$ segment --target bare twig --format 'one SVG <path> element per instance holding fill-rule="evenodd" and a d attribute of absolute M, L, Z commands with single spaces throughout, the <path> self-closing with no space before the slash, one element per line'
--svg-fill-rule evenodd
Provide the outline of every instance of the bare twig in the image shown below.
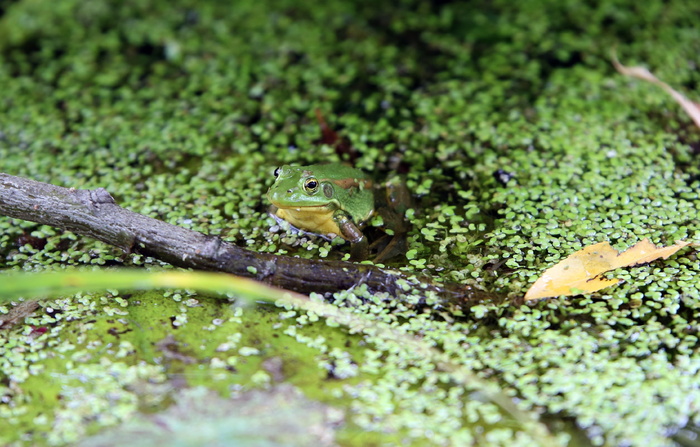
<path fill-rule="evenodd" d="M 339 261 L 319 261 L 253 252 L 224 241 L 219 238 L 183 228 L 133 212 L 119 206 L 104 188 L 89 190 L 66 188 L 0 173 L 0 214 L 56 227 L 89 237 L 120 248 L 126 252 L 147 255 L 180 267 L 225 272 L 252 278 L 271 285 L 302 293 L 327 293 L 347 289 L 364 283 L 373 291 L 395 295 L 403 290 L 397 281 L 406 279 L 400 272 L 382 269 L 375 266 Z M 445 306 L 464 308 L 475 302 L 492 297 L 484 291 L 454 284 L 441 285 L 411 281 L 412 287 L 434 291 L 443 298 Z"/>
<path fill-rule="evenodd" d="M 630 67 L 622 65 L 617 58 L 616 51 L 611 51 L 612 63 L 618 72 L 627 76 L 634 77 L 659 86 L 667 92 L 685 111 L 691 118 L 698 127 L 700 127 L 700 103 L 693 102 L 664 82 L 660 80 L 650 72 L 647 68 L 640 66 L 636 66 Z"/>
<path fill-rule="evenodd" d="M 10 308 L 8 313 L 0 316 L 0 329 L 6 329 L 13 326 L 32 314 L 35 310 L 39 308 L 39 303 L 35 300 L 22 301 L 14 307 Z"/>

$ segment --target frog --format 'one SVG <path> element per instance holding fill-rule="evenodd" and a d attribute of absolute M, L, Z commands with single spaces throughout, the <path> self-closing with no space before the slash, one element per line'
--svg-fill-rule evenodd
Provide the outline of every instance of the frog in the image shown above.
<path fill-rule="evenodd" d="M 339 163 L 330 163 L 305 166 L 284 165 L 274 170 L 275 181 L 267 192 L 267 197 L 271 205 L 270 212 L 274 217 L 288 222 L 296 229 L 319 235 L 327 239 L 332 239 L 337 236 L 350 243 L 350 261 L 359 261 L 367 259 L 371 248 L 363 229 L 373 216 L 379 214 L 392 230 L 389 232 L 393 238 L 404 236 L 407 230 L 404 219 L 399 214 L 403 209 L 402 205 L 396 206 L 397 198 L 407 195 L 403 193 L 397 194 L 397 188 L 393 182 L 391 188 L 376 184 L 373 179 L 361 170 Z M 386 244 L 374 260 L 378 262 L 394 255 L 396 251 L 395 244 Z M 397 187 L 401 191 L 406 188 Z M 380 194 L 383 189 L 386 193 Z"/>

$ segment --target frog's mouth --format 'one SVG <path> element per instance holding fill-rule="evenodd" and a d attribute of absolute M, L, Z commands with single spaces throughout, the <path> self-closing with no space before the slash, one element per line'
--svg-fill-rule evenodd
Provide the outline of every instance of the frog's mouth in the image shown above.
<path fill-rule="evenodd" d="M 316 213 L 322 213 L 329 212 L 328 207 L 323 205 L 298 206 L 286 206 L 271 202 L 273 205 L 279 209 L 291 211 L 301 212 Z"/>

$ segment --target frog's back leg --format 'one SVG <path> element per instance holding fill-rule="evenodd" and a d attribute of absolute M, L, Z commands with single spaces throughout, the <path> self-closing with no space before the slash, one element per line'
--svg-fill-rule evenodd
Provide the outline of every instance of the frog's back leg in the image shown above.
<path fill-rule="evenodd" d="M 386 237 L 392 237 L 390 241 L 380 248 L 379 252 L 373 260 L 373 262 L 378 263 L 383 262 L 395 256 L 406 253 L 407 247 L 407 234 L 411 227 L 410 223 L 406 220 L 405 216 L 406 210 L 412 206 L 412 198 L 410 193 L 404 182 L 397 178 L 392 178 L 383 185 L 383 191 L 375 193 L 375 204 L 376 212 L 381 216 L 385 226 L 393 232 L 392 236 L 387 235 Z M 379 246 L 386 241 L 384 237 L 374 242 L 373 246 Z"/>

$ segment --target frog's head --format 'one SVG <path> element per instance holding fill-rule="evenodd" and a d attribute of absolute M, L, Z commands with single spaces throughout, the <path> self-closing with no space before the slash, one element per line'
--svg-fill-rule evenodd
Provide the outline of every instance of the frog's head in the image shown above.
<path fill-rule="evenodd" d="M 335 193 L 333 183 L 328 181 L 325 174 L 315 166 L 302 167 L 285 165 L 274 170 L 275 181 L 268 191 L 267 196 L 270 202 L 278 208 L 286 208 L 309 207 L 326 206 L 333 202 Z"/>

